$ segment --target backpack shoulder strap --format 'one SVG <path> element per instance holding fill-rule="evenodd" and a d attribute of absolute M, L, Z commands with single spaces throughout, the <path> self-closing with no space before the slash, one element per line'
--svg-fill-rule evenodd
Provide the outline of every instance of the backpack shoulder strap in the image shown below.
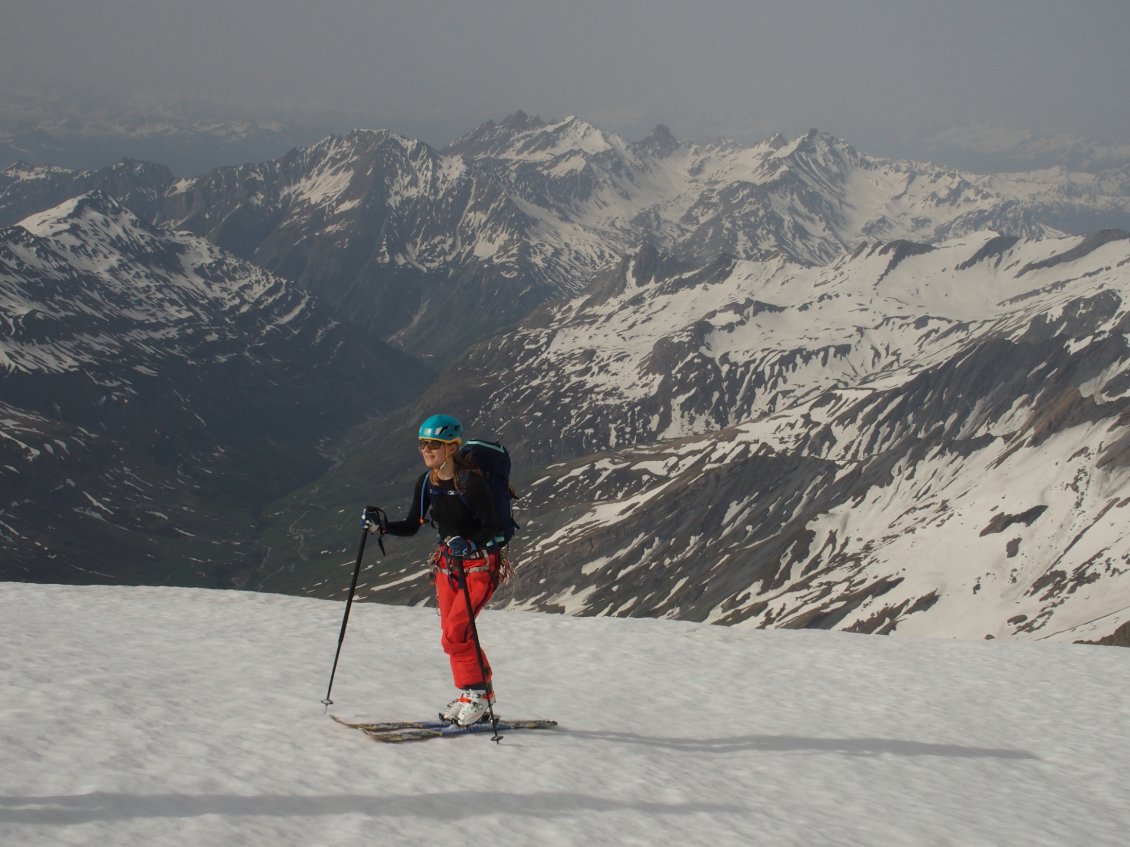
<path fill-rule="evenodd" d="M 420 489 L 419 520 L 421 524 L 425 523 L 425 517 L 431 504 L 431 495 L 430 472 L 426 470 L 421 480 Z"/>

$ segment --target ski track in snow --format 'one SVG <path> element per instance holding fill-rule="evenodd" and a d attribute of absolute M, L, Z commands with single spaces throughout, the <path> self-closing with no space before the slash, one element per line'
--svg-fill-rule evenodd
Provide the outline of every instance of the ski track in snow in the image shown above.
<path fill-rule="evenodd" d="M 750 631 L 673 621 L 572 618 L 490 609 L 480 618 L 480 634 L 495 666 L 500 716 L 556 718 L 559 730 L 510 734 L 497 746 L 486 735 L 384 746 L 330 721 L 322 705 L 344 604 L 275 595 L 183 589 L 0 585 L 0 756 L 0 843 L 15 845 L 321 845 L 536 844 L 885 845 L 1122 845 L 1130 825 L 1125 789 L 1130 749 L 1127 651 L 1078 645 L 897 639 L 811 631 Z M 335 714 L 369 719 L 426 718 L 449 697 L 449 678 L 433 610 L 358 604 L 353 609 L 333 692 Z"/>

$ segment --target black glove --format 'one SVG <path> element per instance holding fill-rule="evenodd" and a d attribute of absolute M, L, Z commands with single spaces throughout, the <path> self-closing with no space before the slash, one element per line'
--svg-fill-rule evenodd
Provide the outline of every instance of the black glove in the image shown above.
<path fill-rule="evenodd" d="M 363 512 L 361 520 L 361 526 L 364 531 L 373 534 L 379 533 L 382 536 L 388 532 L 388 520 L 383 510 L 378 507 L 372 506 L 366 506 Z"/>
<path fill-rule="evenodd" d="M 458 558 L 465 558 L 473 554 L 477 549 L 476 545 L 472 542 L 460 536 L 456 536 L 448 539 L 446 543 L 449 551 L 454 556 Z"/>

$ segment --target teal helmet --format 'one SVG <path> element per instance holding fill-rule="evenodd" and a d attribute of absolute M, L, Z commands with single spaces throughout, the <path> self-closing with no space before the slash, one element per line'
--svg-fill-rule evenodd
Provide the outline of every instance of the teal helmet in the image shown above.
<path fill-rule="evenodd" d="M 449 415 L 438 414 L 429 417 L 421 424 L 418 438 L 450 442 L 462 441 L 463 428 L 459 420 Z"/>

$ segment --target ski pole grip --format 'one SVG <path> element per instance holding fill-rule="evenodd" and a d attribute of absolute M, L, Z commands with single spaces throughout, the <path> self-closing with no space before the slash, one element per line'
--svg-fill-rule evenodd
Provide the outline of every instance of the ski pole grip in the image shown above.
<path fill-rule="evenodd" d="M 386 512 L 381 507 L 369 505 L 364 508 L 363 517 L 365 520 L 369 520 L 375 523 L 380 527 L 382 531 L 387 531 L 388 527 L 388 517 Z"/>

